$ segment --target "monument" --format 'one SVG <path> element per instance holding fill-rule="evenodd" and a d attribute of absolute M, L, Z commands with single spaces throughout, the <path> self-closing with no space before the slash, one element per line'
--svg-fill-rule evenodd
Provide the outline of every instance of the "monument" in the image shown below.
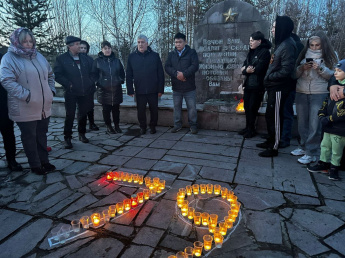
<path fill-rule="evenodd" d="M 252 5 L 236 0 L 228 0 L 217 4 L 208 10 L 204 17 L 196 28 L 194 36 L 194 47 L 198 54 L 200 64 L 199 70 L 196 74 L 197 92 L 197 99 L 198 103 L 203 103 L 210 99 L 218 99 L 238 93 L 238 87 L 242 80 L 240 71 L 249 49 L 249 38 L 252 33 L 259 30 L 264 33 L 267 39 L 269 35 L 269 24 Z"/>

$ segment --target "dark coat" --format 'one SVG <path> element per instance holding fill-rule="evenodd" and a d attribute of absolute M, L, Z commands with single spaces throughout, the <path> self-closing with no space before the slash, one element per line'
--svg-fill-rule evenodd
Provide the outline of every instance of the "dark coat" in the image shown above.
<path fill-rule="evenodd" d="M 250 50 L 245 61 L 243 65 L 245 68 L 242 73 L 247 76 L 244 86 L 246 90 L 259 90 L 264 91 L 264 79 L 270 60 L 270 54 L 269 50 L 272 45 L 267 39 L 263 39 L 261 43 L 256 49 Z M 255 67 L 254 73 L 247 73 L 246 70 L 249 65 Z"/>
<path fill-rule="evenodd" d="M 126 73 L 126 77 L 127 95 L 134 95 L 134 86 L 135 88 L 135 93 L 140 95 L 145 94 L 164 93 L 164 73 L 162 63 L 158 53 L 154 52 L 149 46 L 146 52 L 142 53 L 137 50 L 130 54 L 128 58 Z"/>
<path fill-rule="evenodd" d="M 192 91 L 196 89 L 195 80 L 195 74 L 199 68 L 199 62 L 197 54 L 195 50 L 190 48 L 188 45 L 185 45 L 185 49 L 180 57 L 176 49 L 169 53 L 168 57 L 165 64 L 165 70 L 167 74 L 171 76 L 172 86 L 172 91 L 183 92 L 187 92 Z M 187 81 L 181 81 L 177 79 L 177 71 L 182 72 Z"/>
<path fill-rule="evenodd" d="M 93 62 L 92 58 L 88 56 L 83 54 L 79 54 L 80 64 L 80 70 L 70 53 L 66 52 L 67 53 L 62 54 L 56 58 L 56 61 L 54 66 L 55 80 L 63 86 L 65 92 L 70 93 L 74 95 L 81 96 L 85 96 L 90 94 L 95 91 L 95 81 L 91 73 L 92 66 Z"/>
<path fill-rule="evenodd" d="M 122 84 L 124 83 L 125 74 L 123 66 L 119 59 L 114 56 L 116 55 L 112 52 L 110 56 L 104 56 L 103 52 L 99 52 L 98 57 L 94 61 L 92 69 L 92 73 L 96 80 L 96 85 L 98 89 L 97 95 L 97 99 L 100 104 L 105 105 L 110 105 L 119 104 L 123 102 Z"/>

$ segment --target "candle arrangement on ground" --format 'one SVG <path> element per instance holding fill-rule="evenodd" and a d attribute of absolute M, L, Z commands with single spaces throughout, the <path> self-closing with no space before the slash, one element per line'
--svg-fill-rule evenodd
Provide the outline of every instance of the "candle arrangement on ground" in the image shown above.
<path fill-rule="evenodd" d="M 229 238 L 234 229 L 234 224 L 238 225 L 240 218 L 240 213 L 241 203 L 237 202 L 237 197 L 233 191 L 219 185 L 205 184 L 195 184 L 184 188 L 180 188 L 177 194 L 176 208 L 179 218 L 188 224 L 194 227 L 199 227 L 208 230 L 209 234 L 204 235 L 202 241 L 198 241 L 194 242 L 193 256 L 200 257 L 204 251 L 205 254 L 212 252 L 213 248 L 221 248 L 223 243 Z M 216 212 L 212 213 L 204 212 L 203 210 L 198 208 L 198 202 L 203 201 L 201 200 L 217 201 L 222 203 L 222 207 L 227 207 L 228 209 L 226 215 L 228 216 L 220 217 Z"/>

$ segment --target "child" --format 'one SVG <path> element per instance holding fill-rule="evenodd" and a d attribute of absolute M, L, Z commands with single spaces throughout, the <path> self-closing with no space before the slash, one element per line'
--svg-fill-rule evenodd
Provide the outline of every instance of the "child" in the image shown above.
<path fill-rule="evenodd" d="M 321 143 L 321 153 L 319 162 L 313 166 L 308 165 L 308 171 L 313 172 L 327 172 L 329 168 L 329 179 L 334 180 L 340 180 L 338 172 L 345 144 L 345 98 L 344 96 L 337 101 L 331 100 L 328 96 L 324 101 L 319 113 L 319 119 L 322 125 L 324 133 L 322 142 Z M 345 58 L 337 64 L 334 75 L 330 80 L 330 86 L 334 85 L 345 86 Z M 345 90 L 343 90 L 342 95 L 344 95 Z"/>

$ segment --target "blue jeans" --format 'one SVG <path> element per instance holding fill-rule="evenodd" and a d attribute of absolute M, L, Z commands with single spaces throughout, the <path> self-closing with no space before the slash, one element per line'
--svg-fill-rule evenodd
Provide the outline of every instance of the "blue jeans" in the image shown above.
<path fill-rule="evenodd" d="M 288 98 L 287 98 L 285 103 L 284 108 L 283 128 L 280 141 L 281 142 L 285 144 L 290 144 L 290 141 L 292 137 L 292 128 L 294 119 L 294 115 L 293 104 L 295 100 L 296 91 L 291 91 L 289 94 Z"/>
<path fill-rule="evenodd" d="M 174 126 L 177 127 L 182 127 L 182 105 L 183 99 L 184 97 L 187 106 L 188 116 L 188 120 L 190 127 L 197 128 L 197 120 L 196 99 L 196 92 L 194 89 L 193 91 L 185 92 L 179 92 L 173 91 L 174 114 Z"/>
<path fill-rule="evenodd" d="M 318 112 L 322 105 L 323 100 L 325 99 L 328 94 L 310 94 L 296 93 L 296 106 L 298 125 L 298 131 L 301 139 L 300 142 L 300 147 L 306 151 L 306 155 L 313 156 L 320 156 L 321 129 L 321 125 L 318 117 Z"/>

